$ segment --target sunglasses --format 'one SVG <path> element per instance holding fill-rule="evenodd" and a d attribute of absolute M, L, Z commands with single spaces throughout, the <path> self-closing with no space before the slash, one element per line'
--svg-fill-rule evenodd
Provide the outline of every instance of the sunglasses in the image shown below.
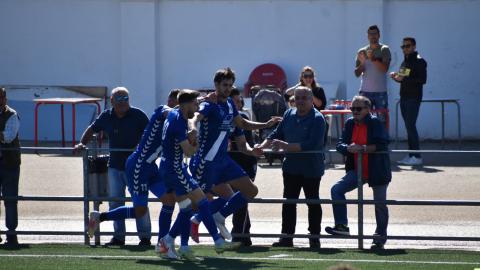
<path fill-rule="evenodd" d="M 365 108 L 367 107 L 352 107 L 349 109 L 353 112 L 360 112 Z"/>
<path fill-rule="evenodd" d="M 117 96 L 114 98 L 116 102 L 128 102 L 129 100 L 129 96 Z"/>
<path fill-rule="evenodd" d="M 407 45 L 403 45 L 402 44 L 401 49 L 408 49 L 412 47 L 412 45 L 410 44 L 405 44 Z"/>
<path fill-rule="evenodd" d="M 228 83 L 222 83 L 222 86 L 227 87 L 232 87 L 233 86 L 233 82 L 232 84 Z"/>
<path fill-rule="evenodd" d="M 312 74 L 303 74 L 303 78 L 312 78 L 315 76 Z"/>

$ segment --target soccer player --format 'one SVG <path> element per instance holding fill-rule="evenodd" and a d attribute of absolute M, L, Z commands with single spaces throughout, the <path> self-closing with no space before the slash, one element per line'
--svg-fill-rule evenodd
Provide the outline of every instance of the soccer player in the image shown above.
<path fill-rule="evenodd" d="M 136 149 L 128 158 L 126 162 L 126 174 L 128 181 L 127 185 L 133 201 L 133 207 L 129 206 L 122 206 L 109 211 L 101 213 L 97 211 L 91 212 L 89 216 L 88 233 L 91 238 L 101 222 L 106 221 L 122 220 L 142 217 L 148 212 L 148 194 L 149 190 L 156 196 L 162 199 L 163 206 L 159 218 L 159 239 L 163 236 L 168 233 L 175 204 L 175 199 L 171 194 L 166 196 L 164 184 L 159 178 L 158 168 L 155 162 L 162 151 L 162 132 L 165 119 L 171 109 L 167 106 L 163 105 L 156 109 L 146 128 L 139 144 Z M 157 251 L 159 246 L 157 242 Z"/>
<path fill-rule="evenodd" d="M 225 241 L 219 234 L 209 208 L 209 204 L 205 195 L 196 182 L 189 173 L 187 166 L 183 161 L 184 156 L 192 156 L 197 150 L 198 145 L 196 141 L 196 135 L 193 133 L 188 133 L 188 119 L 192 118 L 198 109 L 197 97 L 199 96 L 199 92 L 191 90 L 183 90 L 178 94 L 178 99 L 180 106 L 169 113 L 164 125 L 162 139 L 163 150 L 161 155 L 160 170 L 161 179 L 164 180 L 166 188 L 175 192 L 180 211 L 169 233 L 160 240 L 162 251 L 166 253 L 169 258 L 175 259 L 179 256 L 190 260 L 195 259 L 193 252 L 189 247 L 188 243 L 190 232 L 190 220 L 192 213 L 191 205 L 193 201 L 198 207 L 199 215 L 213 239 L 215 243 L 215 249 L 217 253 L 221 253 L 226 250 L 234 248 L 234 244 Z M 174 239 L 181 234 L 181 245 L 177 253 L 174 246 Z"/>
<path fill-rule="evenodd" d="M 215 103 L 207 101 L 200 104 L 200 109 L 192 121 L 192 128 L 195 133 L 199 123 L 199 149 L 190 162 L 190 171 L 205 192 L 215 194 L 220 197 L 211 202 L 211 211 L 222 236 L 226 239 L 231 239 L 231 235 L 225 224 L 225 218 L 247 204 L 248 200 L 252 199 L 258 194 L 258 189 L 243 169 L 227 155 L 228 138 L 235 126 L 247 130 L 269 128 L 281 121 L 281 117 L 274 117 L 264 124 L 247 120 L 240 116 L 232 100 L 229 96 L 235 80 L 235 74 L 229 67 L 217 71 L 214 77 L 215 91 L 217 99 Z M 198 225 L 202 220 L 199 214 L 192 217 L 192 226 L 191 231 L 193 240 L 198 243 Z M 239 190 L 234 194 L 232 188 Z M 252 149 L 254 153 L 260 149 Z"/>

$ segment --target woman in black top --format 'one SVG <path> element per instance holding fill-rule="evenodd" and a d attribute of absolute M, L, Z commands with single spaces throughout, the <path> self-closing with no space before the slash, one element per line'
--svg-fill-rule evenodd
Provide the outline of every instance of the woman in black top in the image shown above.
<path fill-rule="evenodd" d="M 314 98 L 313 102 L 314 106 L 317 110 L 324 110 L 326 105 L 326 97 L 323 89 L 320 85 L 316 83 L 315 78 L 315 72 L 311 66 L 305 66 L 302 71 L 299 78 L 299 83 L 292 87 L 288 89 L 285 94 L 289 99 L 293 94 L 295 89 L 299 86 L 305 86 L 311 89 L 313 93 Z"/>

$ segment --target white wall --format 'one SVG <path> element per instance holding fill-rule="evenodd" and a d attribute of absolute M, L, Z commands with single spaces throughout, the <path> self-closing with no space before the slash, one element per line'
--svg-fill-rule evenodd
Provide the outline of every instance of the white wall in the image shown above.
<path fill-rule="evenodd" d="M 425 97 L 455 97 L 461 99 L 463 119 L 463 135 L 468 138 L 480 138 L 480 129 L 475 120 L 474 114 L 480 80 L 475 71 L 480 59 L 480 39 L 476 33 L 480 20 L 480 1 L 405 1 L 383 0 L 353 1 L 295 0 L 258 1 L 242 0 L 181 0 L 1 0 L 0 5 L 0 84 L 75 85 L 127 86 L 132 91 L 132 103 L 150 114 L 157 104 L 164 102 L 170 88 L 199 88 L 211 86 L 213 73 L 220 67 L 230 66 L 237 71 L 237 85 L 243 86 L 251 70 L 260 63 L 273 62 L 285 68 L 289 84 L 294 84 L 303 65 L 311 65 L 317 70 L 318 80 L 339 86 L 339 91 L 328 89 L 327 96 L 352 97 L 357 91 L 360 82 L 353 74 L 354 57 L 358 48 L 366 44 L 366 26 L 377 23 L 382 31 L 382 41 L 391 46 L 394 57 L 391 70 L 397 69 L 402 57 L 399 47 L 402 36 L 411 35 L 417 38 L 419 51 L 429 63 L 429 79 L 425 89 Z M 440 138 L 439 106 L 423 105 L 419 121 L 420 133 L 423 138 Z M 447 108 L 447 136 L 455 138 L 454 110 Z M 398 85 L 391 83 L 389 90 L 391 109 L 398 95 Z"/>

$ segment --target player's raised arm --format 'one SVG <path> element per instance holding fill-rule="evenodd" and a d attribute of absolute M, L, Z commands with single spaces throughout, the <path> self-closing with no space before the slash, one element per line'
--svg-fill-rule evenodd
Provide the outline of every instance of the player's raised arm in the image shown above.
<path fill-rule="evenodd" d="M 239 115 L 237 115 L 234 119 L 234 124 L 238 127 L 242 129 L 249 130 L 254 130 L 268 128 L 272 127 L 278 123 L 282 121 L 282 117 L 275 116 L 271 118 L 268 122 L 257 122 L 245 119 Z"/>

